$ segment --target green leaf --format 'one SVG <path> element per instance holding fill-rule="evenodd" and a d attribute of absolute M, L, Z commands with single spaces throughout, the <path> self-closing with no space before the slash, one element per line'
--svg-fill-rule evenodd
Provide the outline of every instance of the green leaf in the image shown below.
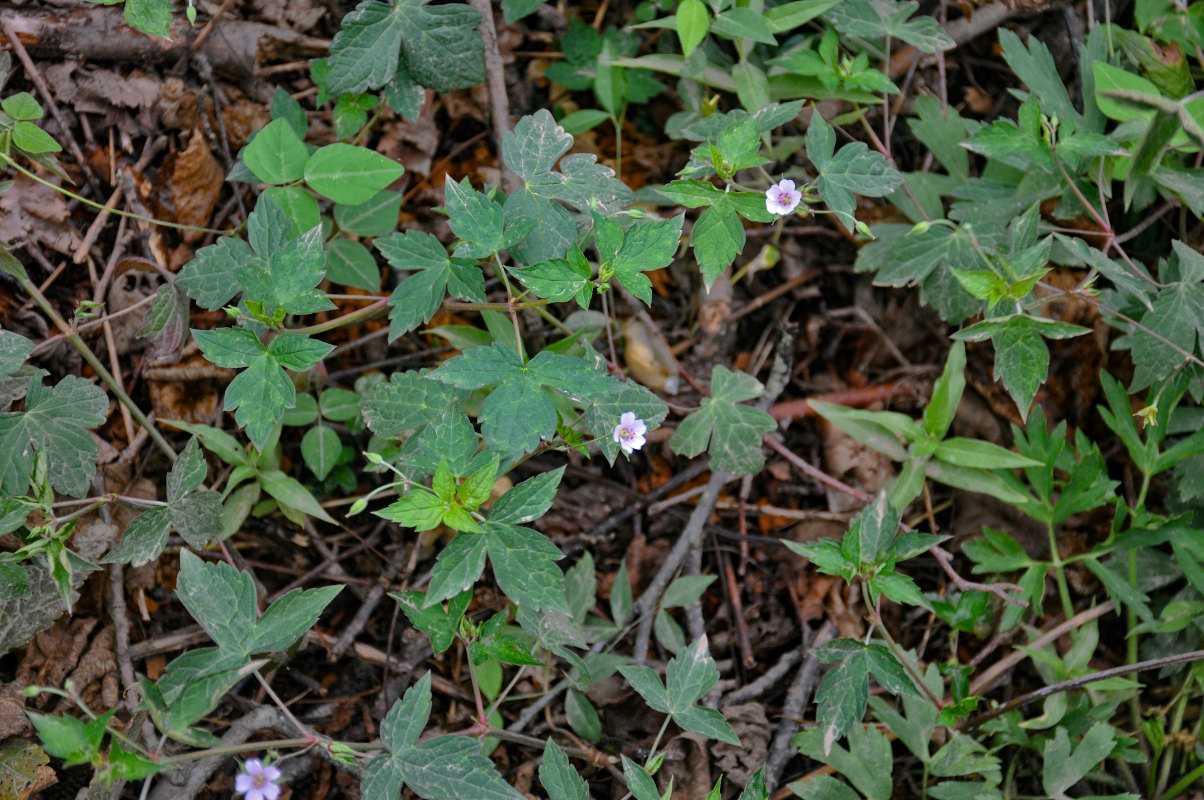
<path fill-rule="evenodd" d="M 940 104 L 935 98 L 927 96 L 917 96 L 913 103 L 916 116 L 908 120 L 908 127 L 916 138 L 928 148 L 950 175 L 966 181 L 969 177 L 969 155 L 961 145 L 967 136 L 966 121 L 951 107 L 943 111 Z"/>
<path fill-rule="evenodd" d="M 943 438 L 951 425 L 965 388 L 964 372 L 966 363 L 965 344 L 956 340 L 948 355 L 943 373 L 934 385 L 931 398 L 923 416 L 923 425 L 928 436 L 935 440 Z"/>
<path fill-rule="evenodd" d="M 790 789 L 797 795 L 805 800 L 860 800 L 860 796 L 847 785 L 828 775 L 821 774 L 807 779 L 790 784 Z"/>
<path fill-rule="evenodd" d="M 29 92 L 20 92 L 9 96 L 0 101 L 0 109 L 18 121 L 35 121 L 43 117 L 43 109 L 34 97 Z"/>
<path fill-rule="evenodd" d="M 124 7 L 124 15 L 126 20 L 131 26 L 148 35 L 167 39 L 170 33 L 173 5 L 169 0 L 126 0 Z"/>
<path fill-rule="evenodd" d="M 427 606 L 446 600 L 470 589 L 483 572 L 486 561 L 486 536 L 474 533 L 459 533 L 440 553 L 432 573 L 425 602 Z"/>
<path fill-rule="evenodd" d="M 643 273 L 667 266 L 675 255 L 679 245 L 684 216 L 680 214 L 670 219 L 636 224 L 623 233 L 621 245 L 616 248 L 617 238 L 610 231 L 611 226 L 603 225 L 604 237 L 597 242 L 603 263 L 599 271 L 611 274 L 635 295 L 651 306 L 651 282 Z M 599 217 L 595 213 L 595 229 L 599 226 Z"/>
<path fill-rule="evenodd" d="M 822 721 L 822 741 L 824 755 L 830 753 L 835 742 L 859 722 L 864 714 L 868 698 L 868 683 L 869 669 L 864 645 L 853 639 L 839 639 L 819 647 L 816 654 L 823 661 L 838 661 L 837 665 L 826 673 L 816 693 L 817 718 Z"/>
<path fill-rule="evenodd" d="M 308 121 L 304 110 L 298 101 L 292 97 L 283 86 L 277 85 L 274 91 L 270 107 L 271 116 L 273 120 L 280 119 L 287 121 L 298 138 L 304 140 L 308 127 Z"/>
<path fill-rule="evenodd" d="M 429 321 L 437 311 L 448 291 L 460 299 L 478 302 L 485 302 L 483 273 L 473 261 L 449 257 L 446 249 L 433 234 L 408 230 L 375 240 L 375 245 L 393 267 L 402 270 L 413 270 L 412 274 L 397 286 L 390 299 L 390 341 Z"/>
<path fill-rule="evenodd" d="M 688 56 L 705 38 L 710 26 L 710 16 L 702 0 L 682 0 L 677 7 L 675 17 L 675 26 L 680 42 L 683 55 Z"/>
<path fill-rule="evenodd" d="M 250 575 L 224 563 L 206 563 L 190 551 L 184 549 L 180 556 L 180 569 L 175 593 L 188 612 L 206 631 L 218 647 L 236 653 L 248 652 L 247 645 L 253 640 L 257 610 L 254 582 Z"/>
<path fill-rule="evenodd" d="M 703 595 L 708 587 L 716 580 L 717 576 L 713 575 L 682 575 L 672 581 L 666 589 L 660 601 L 660 607 L 666 609 L 671 608 L 684 607 L 697 600 Z"/>
<path fill-rule="evenodd" d="M 395 800 L 405 783 L 419 796 L 433 800 L 523 800 L 524 796 L 504 781 L 489 759 L 480 753 L 480 744 L 469 737 L 445 735 L 418 742 L 418 737 L 426 725 L 431 710 L 431 681 L 429 672 L 393 706 L 381 725 L 381 734 L 389 753 L 373 759 L 365 771 L 363 794 L 368 800 Z"/>
<path fill-rule="evenodd" d="M 309 590 L 294 589 L 271 604 L 256 623 L 253 637 L 248 646 L 250 653 L 276 652 L 285 650 L 304 635 L 315 625 L 325 609 L 342 590 L 341 584 Z"/>
<path fill-rule="evenodd" d="M 405 4 L 392 4 L 370 0 L 365 0 L 344 17 L 339 31 L 331 43 L 326 82 L 326 90 L 333 95 L 379 88 L 392 79 L 398 68 L 403 28 L 406 22 Z"/>
<path fill-rule="evenodd" d="M 258 473 L 258 480 L 263 489 L 278 501 L 284 511 L 292 510 L 332 524 L 337 524 L 333 518 L 319 505 L 311 492 L 295 479 L 278 470 L 266 470 Z"/>
<path fill-rule="evenodd" d="M 743 249 L 746 239 L 743 222 L 732 200 L 721 194 L 700 216 L 692 229 L 691 240 L 695 256 L 701 269 L 705 286 L 709 289 L 719 275 L 731 265 L 736 257 Z"/>
<path fill-rule="evenodd" d="M 839 212 L 838 218 L 847 229 L 852 231 L 851 219 L 856 207 L 855 194 L 874 197 L 887 195 L 902 183 L 903 177 L 879 152 L 870 151 L 863 141 L 848 143 L 834 153 L 835 135 L 830 125 L 820 115 L 814 115 L 808 130 L 806 140 L 807 154 L 819 173 L 817 188 L 830 209 Z"/>
<path fill-rule="evenodd" d="M 494 522 L 517 525 L 535 520 L 543 516 L 551 506 L 565 468 L 561 467 L 538 475 L 520 483 L 510 490 L 495 502 L 490 510 L 489 519 Z"/>
<path fill-rule="evenodd" d="M 996 350 L 994 373 L 996 379 L 1001 380 L 1017 405 L 1022 417 L 1026 418 L 1034 397 L 1047 375 L 1050 354 L 1043 338 L 1063 339 L 1087 333 L 1087 329 L 1057 323 L 1051 320 L 1036 319 L 1023 314 L 1016 314 L 1002 320 L 988 320 L 956 334 L 957 338 L 976 340 L 989 333 Z"/>
<path fill-rule="evenodd" d="M 1004 58 L 1013 71 L 1030 89 L 1033 97 L 1039 99 L 1043 112 L 1065 122 L 1070 121 L 1077 130 L 1090 130 L 1089 126 L 1073 105 L 1066 88 L 1059 76 L 1058 68 L 1045 44 L 1036 37 L 1028 37 L 1027 48 L 1017 35 L 1009 29 L 1000 27 L 999 40 Z M 1100 87 L 1097 71 L 1097 96 Z M 1096 62 L 1097 66 L 1105 62 Z"/>
<path fill-rule="evenodd" d="M 342 443 L 337 433 L 330 427 L 323 425 L 317 425 L 309 430 L 302 439 L 301 446 L 302 454 L 306 464 L 317 479 L 323 480 L 337 464 L 342 448 Z"/>
<path fill-rule="evenodd" d="M 312 590 L 294 590 L 272 604 L 256 622 L 256 597 L 253 581 L 249 575 L 223 563 L 206 563 L 187 550 L 181 554 L 181 567 L 177 583 L 177 595 L 184 606 L 220 648 L 237 661 L 255 653 L 280 651 L 288 647 L 313 626 L 324 609 L 342 589 L 341 585 Z"/>
<path fill-rule="evenodd" d="M 15 123 L 11 132 L 12 144 L 25 153 L 31 155 L 61 152 L 61 146 L 48 134 L 32 122 L 20 121 Z"/>
<path fill-rule="evenodd" d="M 1065 727 L 1057 727 L 1052 738 L 1046 740 L 1044 751 L 1043 787 L 1050 796 L 1059 798 L 1066 797 L 1065 791 L 1080 781 L 1098 764 L 1111 753 L 1117 735 L 1115 730 L 1108 722 L 1099 721 L 1092 726 L 1072 752 L 1069 736 Z"/>
<path fill-rule="evenodd" d="M 864 567 L 870 567 L 880 563 L 891 554 L 891 544 L 899 528 L 901 519 L 899 513 L 890 503 L 886 492 L 879 492 L 871 503 L 864 508 L 853 521 L 842 543 L 842 554 L 852 563 Z"/>
<path fill-rule="evenodd" d="M 705 636 L 683 650 L 669 662 L 663 687 L 655 672 L 646 667 L 623 666 L 618 669 L 653 709 L 670 714 L 683 728 L 739 746 L 739 739 L 719 712 L 694 705 L 718 682 L 719 672 L 708 650 Z"/>
<path fill-rule="evenodd" d="M 828 753 L 824 753 L 820 730 L 812 729 L 801 734 L 794 740 L 803 754 L 829 765 L 851 782 L 858 790 L 871 800 L 890 800 L 892 789 L 892 758 L 890 740 L 874 726 L 855 726 L 849 730 L 849 749 L 835 745 Z M 813 794 L 801 793 L 805 797 L 824 797 L 823 793 Z M 810 784 L 802 783 L 791 786 L 797 793 L 798 788 Z M 903 726 L 892 725 L 892 729 Z"/>
<path fill-rule="evenodd" d="M 245 241 L 234 237 L 222 237 L 213 244 L 199 249 L 192 260 L 182 268 L 175 281 L 176 286 L 184 291 L 202 308 L 212 311 L 222 307 L 238 294 L 241 288 L 237 282 L 230 279 L 236 270 L 255 258 L 251 248 Z"/>
<path fill-rule="evenodd" d="M 318 407 L 324 419 L 339 422 L 347 422 L 355 419 L 360 413 L 360 397 L 355 391 L 334 387 L 323 391 L 318 400 Z"/>
<path fill-rule="evenodd" d="M 1043 466 L 1041 462 L 1013 452 L 987 441 L 966 439 L 958 436 L 938 443 L 932 457 L 955 466 L 985 469 L 1005 469 Z"/>
<path fill-rule="evenodd" d="M 365 393 L 362 399 L 363 414 L 366 423 L 376 434 L 392 437 L 417 429 L 439 418 L 448 407 L 458 407 L 468 396 L 468 392 L 457 389 L 449 385 L 424 377 L 424 372 L 394 372 L 388 381 L 378 384 Z"/>
<path fill-rule="evenodd" d="M 402 198 L 400 192 L 384 190 L 372 196 L 362 203 L 355 205 L 336 204 L 334 211 L 335 220 L 341 230 L 360 236 L 373 237 L 390 233 L 397 227 Z"/>
<path fill-rule="evenodd" d="M 98 737 L 81 720 L 68 716 L 54 716 L 27 710 L 27 715 L 37 731 L 46 752 L 52 756 L 63 760 L 66 767 L 86 763 L 100 758 L 99 749 L 104 730 L 102 726 Z"/>
<path fill-rule="evenodd" d="M 304 177 L 307 185 L 320 194 L 338 203 L 354 206 L 368 201 L 404 173 L 404 168 L 396 162 L 381 154 L 363 147 L 337 142 L 319 148 L 304 165 Z"/>
<path fill-rule="evenodd" d="M 579 735 L 589 741 L 597 742 L 601 740 L 603 733 L 600 719 L 596 709 L 587 696 L 571 688 L 566 692 L 565 701 L 565 714 L 571 728 Z"/>
<path fill-rule="evenodd" d="M 530 452 L 536 448 L 540 440 L 551 438 L 556 432 L 557 410 L 543 387 L 555 388 L 575 400 L 612 391 L 612 379 L 595 371 L 584 359 L 543 351 L 526 363 L 510 348 L 496 342 L 492 345 L 468 351 L 446 362 L 430 375 L 434 379 L 464 389 L 494 388 L 481 407 L 482 432 L 488 445 L 506 452 Z"/>
<path fill-rule="evenodd" d="M 411 591 L 400 593 L 390 593 L 413 626 L 429 635 L 433 652 L 436 656 L 447 650 L 455 640 L 460 621 L 471 599 L 471 592 L 460 593 L 451 599 L 446 609 L 438 604 L 426 606 L 426 592 Z"/>
<path fill-rule="evenodd" d="M 533 291 L 538 297 L 561 303 L 576 296 L 582 308 L 588 308 L 593 291 L 591 280 L 593 272 L 583 255 L 579 258 L 564 259 L 557 258 L 541 262 L 525 268 L 513 270 L 511 274 L 522 284 Z M 580 255 L 580 250 L 576 249 L 573 256 Z"/>
<path fill-rule="evenodd" d="M 551 800 L 589 800 L 588 786 L 586 782 L 571 765 L 567 757 L 557 744 L 549 737 L 545 747 L 543 759 L 539 769 L 539 780 Z"/>
<path fill-rule="evenodd" d="M 624 777 L 631 795 L 637 800 L 661 800 L 660 794 L 653 779 L 644 768 L 623 754 L 622 759 Z"/>
<path fill-rule="evenodd" d="M 487 537 L 486 542 L 488 554 L 497 582 L 505 594 L 518 605 L 540 610 L 552 610 L 568 614 L 563 575 L 554 562 L 562 558 L 564 554 L 543 535 L 529 529 L 489 519 L 486 525 Z"/>
<path fill-rule="evenodd" d="M 731 39 L 743 39 L 770 45 L 777 45 L 769 24 L 764 15 L 746 7 L 732 7 L 718 14 L 710 27 L 713 32 Z M 748 110 L 757 111 L 760 106 Z"/>
<path fill-rule="evenodd" d="M 207 468 L 198 443 L 200 439 L 193 437 L 172 466 L 167 479 L 167 492 L 168 504 L 145 512 L 131 521 L 118 545 L 102 559 L 102 563 L 129 563 L 133 566 L 140 566 L 159 557 L 166 543 L 169 530 L 175 527 L 192 547 L 203 547 L 220 530 L 222 502 L 219 493 L 212 491 L 195 492 L 205 480 Z"/>
<path fill-rule="evenodd" d="M 485 81 L 484 60 L 484 45 L 477 29 L 481 22 L 480 14 L 467 4 L 457 3 L 435 6 L 424 6 L 425 0 L 408 0 L 397 4 L 406 18 L 406 24 L 402 29 L 405 66 L 415 81 L 438 92 L 445 92 L 477 85 Z"/>
<path fill-rule="evenodd" d="M 209 331 L 193 330 L 193 335 L 205 356 L 216 365 L 231 368 L 246 367 L 228 384 L 225 395 L 225 410 L 236 411 L 235 417 L 257 448 L 262 447 L 283 415 L 285 409 L 293 406 L 296 395 L 294 385 L 284 370 L 308 371 L 333 349 L 332 345 L 297 334 L 283 334 L 274 338 L 266 348 L 251 331 L 241 328 L 223 328 Z"/>
<path fill-rule="evenodd" d="M 448 507 L 447 502 L 421 487 L 415 487 L 404 496 L 387 507 L 374 513 L 378 516 L 419 531 L 431 530 L 440 524 Z"/>
<path fill-rule="evenodd" d="M 290 314 L 310 314 L 336 307 L 317 287 L 325 275 L 326 257 L 322 242 L 322 227 L 318 225 L 270 254 L 265 261 L 257 258 L 236 269 L 235 273 L 247 297 L 263 304 L 268 315 L 280 308 Z"/>
<path fill-rule="evenodd" d="M 103 424 L 108 412 L 108 398 L 103 389 L 82 378 L 69 375 L 52 388 L 43 385 L 46 371 L 38 369 L 31 372 L 26 390 L 24 411 L 0 413 L 0 491 L 9 497 L 23 495 L 30 483 L 36 455 L 40 454 L 46 463 L 48 480 L 56 491 L 74 497 L 83 497 L 96 470 L 97 445 L 86 430 Z"/>
<path fill-rule="evenodd" d="M 10 376 L 19 369 L 32 352 L 34 348 L 34 343 L 25 337 L 10 331 L 0 330 L 0 377 Z"/>
<path fill-rule="evenodd" d="M 257 178 L 272 185 L 287 184 L 301 179 L 306 169 L 309 151 L 290 123 L 284 119 L 275 119 L 261 129 L 243 151 L 243 158 L 246 165 Z"/>
<path fill-rule="evenodd" d="M 332 282 L 376 292 L 380 290 L 381 278 L 379 267 L 370 252 L 362 243 L 349 239 L 340 239 L 331 240 L 326 246 L 327 276 Z"/>
<path fill-rule="evenodd" d="M 705 449 L 711 453 L 714 467 L 736 474 L 755 474 L 764 466 L 764 458 L 761 448 L 761 436 L 776 428 L 776 423 L 768 413 L 739 403 L 759 396 L 764 389 L 755 378 L 740 372 L 733 373 L 721 365 L 716 365 L 712 374 L 711 397 L 703 399 L 699 410 L 682 421 L 669 442 L 675 453 L 695 457 Z"/>
<path fill-rule="evenodd" d="M 503 0 L 502 4 L 504 16 L 507 23 L 512 23 L 534 12 L 544 5 L 547 0 Z"/>

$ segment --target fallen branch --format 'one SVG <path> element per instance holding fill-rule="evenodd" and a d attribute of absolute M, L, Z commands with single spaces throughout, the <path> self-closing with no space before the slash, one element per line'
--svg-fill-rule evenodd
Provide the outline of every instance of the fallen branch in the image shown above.
<path fill-rule="evenodd" d="M 189 55 L 191 28 L 183 16 L 177 16 L 167 39 L 142 35 L 126 23 L 121 8 L 100 6 L 67 10 L 7 10 L 0 14 L 0 26 L 15 35 L 33 57 L 59 59 L 66 56 L 82 60 L 146 64 L 174 63 Z M 320 57 L 327 54 L 331 42 L 282 28 L 248 21 L 219 19 L 214 22 L 212 35 L 206 38 L 197 52 L 207 59 L 216 71 L 227 77 L 245 79 L 255 75 L 260 65 L 270 62 Z"/>

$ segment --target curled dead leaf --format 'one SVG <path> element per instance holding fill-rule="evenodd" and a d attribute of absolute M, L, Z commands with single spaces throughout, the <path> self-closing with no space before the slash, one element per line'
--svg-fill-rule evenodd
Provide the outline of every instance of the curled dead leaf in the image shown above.
<path fill-rule="evenodd" d="M 624 323 L 622 333 L 624 344 L 624 356 L 628 369 L 638 382 L 649 388 L 661 391 L 671 395 L 676 394 L 679 387 L 679 369 L 675 358 L 659 337 L 655 335 L 641 319 L 634 317 Z"/>
<path fill-rule="evenodd" d="M 203 133 L 198 129 L 194 129 L 186 149 L 179 153 L 174 162 L 169 184 L 176 211 L 176 220 L 182 224 L 203 227 L 208 225 L 224 180 L 223 172 L 214 157 Z M 204 235 L 200 230 L 182 230 L 182 238 L 188 242 L 194 242 Z"/>

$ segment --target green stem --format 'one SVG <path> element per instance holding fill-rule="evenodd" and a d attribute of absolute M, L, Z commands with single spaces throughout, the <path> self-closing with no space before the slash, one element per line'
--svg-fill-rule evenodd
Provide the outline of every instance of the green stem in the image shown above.
<path fill-rule="evenodd" d="M 475 702 L 477 710 L 478 724 L 487 728 L 491 727 L 489 722 L 489 718 L 485 712 L 481 693 L 474 664 L 466 646 L 465 651 Z"/>
<path fill-rule="evenodd" d="M 874 623 L 875 627 L 886 643 L 888 647 L 909 674 L 913 681 L 930 700 L 935 704 L 938 709 L 943 708 L 946 704 L 943 699 L 935 695 L 913 665 L 882 623 L 880 618 L 875 618 Z"/>
<path fill-rule="evenodd" d="M 65 336 L 72 345 L 92 368 L 100 379 L 127 409 L 172 463 L 178 458 L 176 452 L 154 425 L 132 400 L 111 373 L 81 338 L 56 311 L 35 285 L 27 278 L 19 278 L 20 285 Z"/>
<path fill-rule="evenodd" d="M 120 216 L 153 224 L 158 226 L 184 230 L 189 230 L 222 235 L 227 235 L 233 231 L 227 230 L 220 230 L 167 221 L 117 209 L 86 198 L 60 186 L 54 184 L 42 178 L 18 164 L 10 155 L 0 152 L 0 161 L 10 166 L 19 173 L 28 178 L 53 190 L 93 208 Z"/>
<path fill-rule="evenodd" d="M 506 312 L 540 307 L 548 305 L 550 301 L 546 298 L 518 303 L 486 302 L 482 303 L 451 301 L 446 301 L 442 304 L 443 308 L 472 311 L 494 310 Z"/>
<path fill-rule="evenodd" d="M 1052 565 L 1055 571 L 1055 577 L 1059 592 L 1065 618 L 1069 619 L 1074 616 L 1073 605 L 1065 573 L 1065 565 L 1060 555 L 1054 527 L 1051 523 L 1047 523 L 1047 527 Z"/>
<path fill-rule="evenodd" d="M 313 325 L 288 330 L 289 333 L 305 335 L 312 335 L 324 333 L 344 326 L 366 321 L 374 318 L 387 308 L 389 298 L 383 298 L 374 302 L 370 305 L 331 320 Z"/>
<path fill-rule="evenodd" d="M 648 766 L 655 757 L 659 744 L 672 718 L 667 714 L 661 727 L 656 736 L 650 749 L 648 757 L 643 765 L 646 771 Z"/>
<path fill-rule="evenodd" d="M 1171 800 L 1178 797 L 1183 793 L 1194 783 L 1204 777 L 1204 764 L 1197 766 L 1197 767 L 1168 790 L 1162 797 Z"/>
<path fill-rule="evenodd" d="M 504 286 L 507 294 L 510 315 L 515 333 L 515 352 L 522 357 L 523 350 L 520 327 L 517 312 L 514 306 L 515 302 L 515 296 L 506 269 L 496 251 L 494 256 L 496 271 Z"/>

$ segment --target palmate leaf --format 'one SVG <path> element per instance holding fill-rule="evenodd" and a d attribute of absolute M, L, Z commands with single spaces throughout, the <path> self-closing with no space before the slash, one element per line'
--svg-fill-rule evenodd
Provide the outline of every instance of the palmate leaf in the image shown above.
<path fill-rule="evenodd" d="M 483 273 L 474 261 L 451 258 L 442 243 L 432 234 L 410 230 L 375 240 L 375 245 L 391 265 L 400 270 L 413 270 L 412 274 L 398 285 L 390 298 L 390 321 L 389 340 L 392 341 L 431 319 L 437 311 L 449 289 L 458 299 L 481 302 L 485 300 Z"/>
<path fill-rule="evenodd" d="M 217 491 L 195 491 L 203 483 L 207 469 L 197 438 L 193 437 L 172 467 L 167 480 L 167 504 L 145 512 L 131 521 L 118 545 L 105 556 L 101 563 L 129 563 L 135 567 L 157 559 L 166 544 L 169 531 L 174 527 L 191 547 L 202 548 L 221 528 L 222 500 Z"/>
<path fill-rule="evenodd" d="M 393 3 L 364 0 L 343 21 L 342 28 L 331 44 L 326 87 L 331 94 L 352 93 L 381 88 L 398 74 L 399 66 L 404 65 L 409 77 L 426 87 L 441 91 L 472 86 L 484 81 L 483 44 L 476 30 L 481 16 L 468 5 L 457 3 L 428 7 L 425 0 L 399 0 Z"/>
<path fill-rule="evenodd" d="M 568 614 L 563 575 L 554 562 L 564 557 L 563 553 L 543 535 L 527 528 L 489 520 L 486 524 L 486 547 L 496 580 L 506 596 L 518 605 L 540 610 L 550 610 Z"/>
<path fill-rule="evenodd" d="M 679 214 L 671 219 L 637 224 L 625 231 L 614 221 L 595 212 L 593 216 L 596 244 L 602 263 L 599 274 L 612 276 L 646 304 L 651 306 L 652 292 L 651 280 L 643 273 L 663 268 L 671 262 L 678 248 L 684 216 Z"/>
<path fill-rule="evenodd" d="M 473 189 L 468 180 L 459 183 L 450 180 L 445 183 L 445 204 L 451 229 L 463 241 L 455 248 L 454 255 L 467 258 L 480 258 L 491 257 L 496 252 L 518 244 L 531 232 L 537 222 L 532 219 L 507 219 L 502 206 L 484 194 Z"/>
<path fill-rule="evenodd" d="M 25 337 L 10 331 L 0 330 L 0 377 L 9 376 L 18 370 L 32 352 L 34 348 L 34 343 Z"/>
<path fill-rule="evenodd" d="M 705 636 L 683 650 L 669 662 L 663 686 L 656 672 L 647 667 L 625 666 L 618 668 L 621 673 L 652 708 L 670 715 L 683 728 L 738 746 L 741 742 L 720 712 L 694 704 L 718 682 L 719 672 L 709 652 L 707 640 Z"/>
<path fill-rule="evenodd" d="M 224 563 L 206 563 L 190 551 L 181 552 L 181 566 L 176 589 L 180 601 L 223 652 L 223 657 L 236 661 L 257 653 L 275 652 L 288 647 L 314 625 L 325 608 L 341 590 L 342 586 L 332 586 L 311 590 L 293 590 L 272 604 L 258 620 L 254 583 L 250 575 Z"/>
<path fill-rule="evenodd" d="M 903 177 L 880 153 L 871 150 L 862 142 L 850 142 L 835 152 L 835 134 L 830 125 L 817 114 L 809 126 L 806 139 L 807 154 L 819 173 L 817 187 L 825 202 L 847 229 L 852 230 L 851 220 L 856 207 L 855 194 L 874 197 L 887 195 L 902 183 Z"/>
<path fill-rule="evenodd" d="M 505 204 L 506 220 L 526 218 L 538 220 L 531 234 L 513 249 L 514 258 L 526 263 L 535 263 L 563 257 L 576 238 L 576 226 L 571 216 L 553 200 L 559 200 L 583 212 L 589 209 L 592 200 L 603 213 L 612 213 L 633 201 L 634 197 L 626 185 L 616 179 L 612 170 L 596 163 L 594 157 L 580 154 L 564 158 L 560 172 L 554 170 L 555 165 L 573 144 L 573 137 L 558 125 L 547 110 L 540 110 L 536 114 L 525 117 L 503 136 L 503 157 L 506 165 L 522 179 L 524 186 L 510 195 Z"/>
<path fill-rule="evenodd" d="M 309 314 L 334 308 L 335 304 L 316 288 L 325 276 L 326 256 L 323 244 L 322 227 L 318 225 L 274 251 L 264 259 L 251 259 L 249 263 L 239 266 L 234 272 L 248 297 L 263 304 L 269 315 L 279 308 L 290 314 Z"/>
<path fill-rule="evenodd" d="M 817 657 L 823 662 L 838 662 L 825 676 L 816 693 L 818 708 L 817 717 L 823 721 L 823 747 L 825 755 L 831 751 L 833 744 L 864 716 L 868 698 L 868 680 L 871 673 L 883 688 L 895 695 L 921 696 L 903 667 L 886 647 L 845 638 L 826 643 L 816 650 Z"/>
<path fill-rule="evenodd" d="M 541 439 L 550 439 L 556 432 L 557 411 L 544 387 L 556 389 L 572 399 L 586 402 L 611 392 L 615 380 L 596 370 L 584 359 L 544 351 L 525 363 L 521 357 L 506 345 L 496 342 L 489 347 L 479 347 L 452 358 L 428 376 L 461 389 L 493 388 L 481 407 L 482 432 L 488 445 L 507 453 L 523 453 L 533 451 Z"/>
<path fill-rule="evenodd" d="M 669 443 L 676 453 L 693 458 L 705 449 L 711 453 L 714 467 L 736 474 L 755 474 L 764 466 L 764 458 L 761 448 L 761 436 L 775 429 L 777 423 L 768 413 L 740 403 L 760 395 L 764 388 L 755 378 L 740 372 L 733 373 L 721 365 L 716 365 L 712 374 L 711 398 L 703 398 L 701 408 L 682 421 Z"/>
<path fill-rule="evenodd" d="M 363 800 L 396 800 L 406 784 L 419 796 L 431 800 L 524 800 L 524 796 L 504 781 L 488 757 L 482 755 L 479 743 L 467 736 L 445 735 L 418 742 L 418 736 L 426 726 L 431 708 L 431 681 L 429 672 L 397 701 L 382 723 L 381 736 L 390 753 L 374 758 L 365 769 L 362 787 Z"/>
<path fill-rule="evenodd" d="M 25 494 L 33 472 L 35 458 L 39 453 L 46 462 L 48 478 L 55 491 L 75 497 L 83 497 L 96 468 L 97 445 L 86 429 L 103 425 L 108 409 L 108 398 L 102 389 L 79 377 L 68 376 L 53 387 L 44 386 L 43 380 L 47 373 L 41 369 L 32 371 L 26 388 L 25 411 L 0 413 L 0 489 L 7 497 Z"/>
<path fill-rule="evenodd" d="M 298 334 L 282 334 L 264 346 L 252 331 L 242 328 L 222 328 L 208 331 L 193 330 L 193 335 L 205 356 L 215 365 L 231 368 L 245 368 L 228 385 L 225 394 L 225 410 L 236 411 L 235 420 L 245 428 L 248 436 L 256 447 L 262 447 L 275 426 L 282 418 L 285 410 L 295 404 L 296 390 L 285 369 L 302 372 L 312 369 L 334 346 Z"/>
<path fill-rule="evenodd" d="M 1002 382 L 1016 404 L 1022 418 L 1026 418 L 1034 397 L 1047 376 L 1049 352 L 1044 339 L 1065 339 L 1089 333 L 1087 329 L 1067 323 L 1021 314 L 1016 314 L 1005 318 L 986 320 L 955 334 L 955 338 L 971 341 L 980 341 L 989 337 L 994 344 L 996 353 L 994 377 Z"/>
<path fill-rule="evenodd" d="M 444 383 L 426 379 L 424 371 L 395 372 L 388 381 L 376 385 L 363 396 L 362 405 L 365 422 L 378 435 L 391 437 L 419 428 L 437 419 L 451 406 L 457 407 L 467 398 L 469 393 Z"/>

